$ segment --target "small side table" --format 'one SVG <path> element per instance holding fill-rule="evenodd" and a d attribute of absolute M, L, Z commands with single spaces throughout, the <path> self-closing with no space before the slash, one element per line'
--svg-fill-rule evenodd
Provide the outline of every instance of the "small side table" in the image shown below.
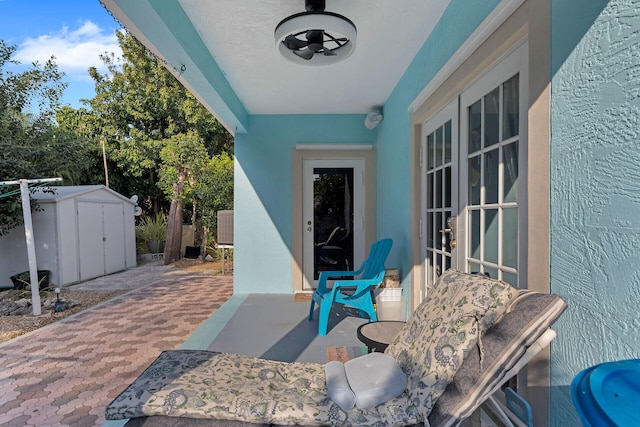
<path fill-rule="evenodd" d="M 368 351 L 383 352 L 384 351 L 406 323 L 402 321 L 379 321 L 373 322 L 365 323 L 358 327 L 357 332 L 357 338 L 368 347 Z"/>

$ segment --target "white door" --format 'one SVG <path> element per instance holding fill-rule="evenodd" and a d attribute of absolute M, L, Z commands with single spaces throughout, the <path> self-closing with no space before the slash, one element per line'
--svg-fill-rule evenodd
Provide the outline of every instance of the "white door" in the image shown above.
<path fill-rule="evenodd" d="M 520 274 L 524 277 L 526 250 L 526 184 L 527 124 L 527 49 L 525 43 L 488 72 L 442 110 L 422 125 L 421 140 L 421 244 L 425 275 L 425 289 L 421 290 L 421 299 L 443 270 L 453 268 L 467 272 L 485 274 L 518 286 Z"/>
<path fill-rule="evenodd" d="M 458 213 L 458 100 L 456 99 L 423 125 L 421 141 L 421 177 L 423 190 L 421 200 L 421 246 L 425 275 L 425 285 L 428 290 L 440 274 L 448 268 L 458 268 L 456 243 L 453 239 L 455 223 Z M 425 295 L 424 289 L 421 298 Z"/>
<path fill-rule="evenodd" d="M 525 265 L 526 249 L 527 226 L 526 222 L 527 90 L 527 48 L 526 42 L 502 61 L 460 96 L 460 181 L 459 192 L 461 205 L 459 223 L 464 225 L 460 230 L 458 240 L 461 257 L 459 263 L 465 271 L 482 273 L 507 282 L 517 287 Z"/>
<path fill-rule="evenodd" d="M 121 271 L 125 268 L 126 264 L 124 218 L 124 206 L 120 203 L 106 203 L 102 205 L 103 221 L 104 250 L 105 274 Z"/>
<path fill-rule="evenodd" d="M 315 289 L 320 271 L 347 271 L 359 267 L 364 259 L 363 206 L 363 160 L 355 159 L 312 160 L 304 159 L 303 165 L 303 289 Z"/>
<path fill-rule="evenodd" d="M 120 203 L 82 202 L 84 201 L 77 201 L 77 212 L 79 268 L 79 280 L 85 280 L 124 270 L 126 266 L 126 261 L 124 221 L 124 206 Z"/>
<path fill-rule="evenodd" d="M 86 280 L 104 275 L 104 249 L 102 221 L 102 208 L 101 203 L 77 201 L 77 221 L 78 259 L 79 280 Z"/>

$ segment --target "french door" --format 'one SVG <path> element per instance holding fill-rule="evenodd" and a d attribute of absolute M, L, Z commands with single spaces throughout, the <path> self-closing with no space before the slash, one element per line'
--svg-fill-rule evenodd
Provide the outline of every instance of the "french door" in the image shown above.
<path fill-rule="evenodd" d="M 527 123 L 527 60 L 525 44 L 513 52 L 422 126 L 421 144 L 421 205 L 421 243 L 423 254 L 426 292 L 442 272 L 448 268 L 487 275 L 507 282 L 517 287 L 521 285 L 519 279 L 523 272 L 526 243 L 526 183 Z"/>
<path fill-rule="evenodd" d="M 363 207 L 363 161 L 356 159 L 328 159 L 324 160 L 303 160 L 303 289 L 314 289 L 321 271 L 340 271 L 351 270 L 360 266 L 364 259 Z"/>
<path fill-rule="evenodd" d="M 421 175 L 422 183 L 421 235 L 424 243 L 421 247 L 427 288 L 448 268 L 459 268 L 457 264 L 456 234 L 458 210 L 458 100 L 456 99 L 437 114 L 423 126 L 420 153 Z"/>

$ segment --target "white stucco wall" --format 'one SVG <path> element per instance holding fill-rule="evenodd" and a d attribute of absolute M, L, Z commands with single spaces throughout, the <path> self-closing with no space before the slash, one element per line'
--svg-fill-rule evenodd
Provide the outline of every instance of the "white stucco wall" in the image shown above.
<path fill-rule="evenodd" d="M 552 345 L 551 375 L 552 383 L 552 419 L 564 419 L 567 425 L 576 424 L 566 417 L 573 414 L 569 386 L 572 379 L 580 370 L 600 362 L 639 357 L 640 351 L 640 317 L 637 312 L 640 302 L 640 2 L 623 0 L 598 1 L 572 0 L 552 3 L 552 47 L 551 240 L 551 291 L 565 297 L 570 307 L 557 323 L 558 338 Z"/>

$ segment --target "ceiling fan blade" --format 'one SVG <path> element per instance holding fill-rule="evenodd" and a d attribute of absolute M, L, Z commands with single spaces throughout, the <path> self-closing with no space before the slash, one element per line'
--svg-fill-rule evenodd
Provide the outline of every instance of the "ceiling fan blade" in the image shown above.
<path fill-rule="evenodd" d="M 322 44 L 324 40 L 324 30 L 308 30 L 306 33 L 306 37 L 310 44 L 316 43 L 317 44 Z"/>
<path fill-rule="evenodd" d="M 333 50 L 325 48 L 323 54 L 326 56 L 335 56 L 337 55 Z"/>
<path fill-rule="evenodd" d="M 293 50 L 293 53 L 298 56 L 306 60 L 310 60 L 313 56 L 315 52 L 307 48 L 308 49 L 298 50 Z"/>
<path fill-rule="evenodd" d="M 308 46 L 309 42 L 304 41 L 297 38 L 293 35 L 288 35 L 283 41 L 283 42 L 287 48 L 291 50 L 295 50 L 303 48 Z"/>
<path fill-rule="evenodd" d="M 313 44 L 309 44 L 308 49 L 315 53 L 323 49 L 323 44 L 319 43 L 311 43 Z"/>

